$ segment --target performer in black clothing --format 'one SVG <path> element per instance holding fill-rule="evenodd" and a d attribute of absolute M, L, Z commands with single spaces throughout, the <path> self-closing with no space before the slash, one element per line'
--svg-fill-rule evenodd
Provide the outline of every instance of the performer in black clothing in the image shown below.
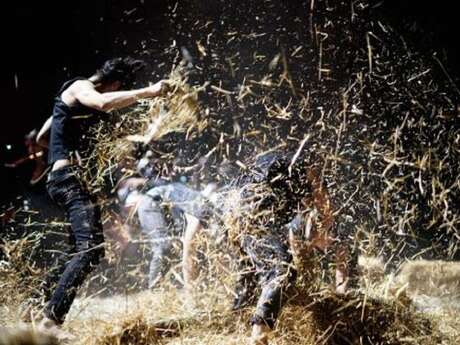
<path fill-rule="evenodd" d="M 282 155 L 271 153 L 258 158 L 249 173 L 239 178 L 236 182 L 240 195 L 240 213 L 237 217 L 237 230 L 236 239 L 241 250 L 240 273 L 236 289 L 237 296 L 234 302 L 234 309 L 239 309 L 256 297 L 255 292 L 258 287 L 261 289 L 257 304 L 256 310 L 251 320 L 253 326 L 252 343 L 257 344 L 266 344 L 269 331 L 273 327 L 280 310 L 286 299 L 286 292 L 295 282 L 296 272 L 292 264 L 292 256 L 289 243 L 289 232 L 285 226 L 300 212 L 304 209 L 302 201 L 311 196 L 313 189 L 312 184 L 305 171 L 299 164 L 289 169 L 290 161 Z"/>
<path fill-rule="evenodd" d="M 47 182 L 47 188 L 50 195 L 65 211 L 71 226 L 71 232 L 75 245 L 75 251 L 66 265 L 62 275 L 46 306 L 41 326 L 60 334 L 58 327 L 63 323 L 77 292 L 78 287 L 83 283 L 84 279 L 104 254 L 102 227 L 99 209 L 83 184 L 79 176 L 79 155 L 77 151 L 80 143 L 92 121 L 109 116 L 107 112 L 134 104 L 138 99 L 155 97 L 161 94 L 166 84 L 162 81 L 144 88 L 126 91 L 118 91 L 122 88 L 127 88 L 134 79 L 136 72 L 143 66 L 143 62 L 129 58 L 116 58 L 108 61 L 90 78 L 76 78 L 65 83 L 59 91 L 55 99 L 53 114 L 45 123 L 36 140 L 44 146 L 48 142 L 45 138 L 49 131 L 48 162 L 51 167 Z"/>
<path fill-rule="evenodd" d="M 214 210 L 227 226 L 228 237 L 240 251 L 240 268 L 233 308 L 238 309 L 245 306 L 257 298 L 257 308 L 251 320 L 252 328 L 251 344 L 263 345 L 268 343 L 268 336 L 286 299 L 289 288 L 294 285 L 296 277 L 292 253 L 295 248 L 293 237 L 302 238 L 308 241 L 310 245 L 324 249 L 327 245 L 332 244 L 333 240 L 329 233 L 333 224 L 332 208 L 326 191 L 318 174 L 308 167 L 307 162 L 302 159 L 295 160 L 294 156 L 277 153 L 270 153 L 260 156 L 244 175 L 240 176 L 225 190 L 221 191 L 223 200 L 231 205 L 217 205 Z M 347 275 L 342 265 L 336 281 L 338 291 L 345 288 Z M 184 248 L 192 248 L 192 236 L 185 235 Z M 316 218 L 317 232 L 311 226 L 302 226 L 311 222 L 311 218 Z M 192 262 L 191 258 L 184 258 L 184 262 Z M 194 272 L 194 267 L 188 267 L 189 272 Z M 192 255 L 192 250 L 187 250 L 188 255 Z M 291 223 L 303 223 L 296 226 Z M 259 288 L 260 294 L 255 293 Z"/>

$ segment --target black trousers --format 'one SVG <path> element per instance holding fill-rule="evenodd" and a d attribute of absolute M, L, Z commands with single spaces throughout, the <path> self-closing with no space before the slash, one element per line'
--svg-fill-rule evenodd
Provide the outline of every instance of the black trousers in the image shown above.
<path fill-rule="evenodd" d="M 282 307 L 286 301 L 291 287 L 295 285 L 297 273 L 292 264 L 293 259 L 289 249 L 286 236 L 273 235 L 269 235 L 258 237 L 247 235 L 241 238 L 240 244 L 243 257 L 240 261 L 240 272 L 237 284 L 236 291 L 237 296 L 234 302 L 233 309 L 239 309 L 253 302 L 257 296 L 256 291 L 260 289 L 260 293 L 257 299 L 257 305 L 256 310 L 251 320 L 251 324 L 264 324 L 273 329 L 276 320 Z"/>
<path fill-rule="evenodd" d="M 82 184 L 78 175 L 78 167 L 68 166 L 52 172 L 48 175 L 47 188 L 51 198 L 63 208 L 71 225 L 71 235 L 75 247 L 69 261 L 64 264 L 65 268 L 54 291 L 53 291 L 45 309 L 45 315 L 58 323 L 62 323 L 72 304 L 78 289 L 88 275 L 104 254 L 103 244 L 104 240 L 103 236 L 100 209 L 91 199 L 86 189 Z"/>

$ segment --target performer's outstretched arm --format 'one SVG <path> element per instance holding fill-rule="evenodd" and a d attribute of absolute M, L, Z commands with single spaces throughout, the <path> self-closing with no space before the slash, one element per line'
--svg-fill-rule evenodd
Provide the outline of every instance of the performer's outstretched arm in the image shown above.
<path fill-rule="evenodd" d="M 139 89 L 125 91 L 99 92 L 90 80 L 82 80 L 76 82 L 76 87 L 70 89 L 71 95 L 69 95 L 82 104 L 90 108 L 105 112 L 126 107 L 133 104 L 140 99 L 145 98 L 151 98 L 159 96 L 164 90 L 166 83 L 165 81 L 160 81 L 153 85 Z"/>
<path fill-rule="evenodd" d="M 311 170 L 308 174 L 309 179 L 312 187 L 312 199 L 313 205 L 319 213 L 321 218 L 320 224 L 318 224 L 320 233 L 327 235 L 333 226 L 334 220 L 330 198 L 326 188 L 324 186 L 320 176 L 315 171 Z"/>
<path fill-rule="evenodd" d="M 327 191 L 318 175 L 311 171 L 311 181 L 313 189 L 313 202 L 315 207 L 319 212 L 321 216 L 321 220 L 319 224 L 319 230 L 316 235 L 314 241 L 314 245 L 324 251 L 329 246 L 333 244 L 334 246 L 335 263 L 336 267 L 335 283 L 336 292 L 340 294 L 346 293 L 349 279 L 349 266 L 348 262 L 350 258 L 350 251 L 346 244 L 339 242 L 337 238 L 332 237 L 331 232 L 334 223 L 334 219 L 330 199 Z"/>

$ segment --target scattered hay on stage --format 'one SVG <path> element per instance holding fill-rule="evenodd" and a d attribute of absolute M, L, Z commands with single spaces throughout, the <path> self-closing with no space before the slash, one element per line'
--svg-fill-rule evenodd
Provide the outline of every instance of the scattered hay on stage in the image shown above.
<path fill-rule="evenodd" d="M 196 70 L 184 79 L 181 69 L 172 71 L 168 96 L 145 102 L 127 112 L 114 114 L 112 124 L 98 127 L 93 133 L 94 145 L 85 161 L 86 179 L 92 190 L 100 195 L 102 205 L 108 203 L 118 179 L 134 172 L 135 150 L 153 150 L 159 171 L 171 171 L 171 165 L 181 168 L 196 167 L 204 156 L 208 165 L 199 171 L 200 184 L 222 180 L 218 173 L 222 162 L 234 162 L 244 173 L 248 162 L 261 152 L 278 149 L 300 153 L 310 166 L 319 171 L 332 199 L 337 235 L 358 254 L 383 258 L 363 265 L 358 293 L 342 298 L 331 295 L 323 278 L 333 269 L 319 265 L 317 271 L 299 276 L 298 290 L 281 314 L 273 340 L 276 345 L 301 344 L 455 344 L 459 343 L 458 287 L 449 283 L 456 281 L 457 268 L 445 270 L 442 276 L 424 275 L 425 279 L 408 279 L 412 273 L 432 272 L 431 264 L 412 263 L 413 269 L 403 268 L 399 281 L 394 276 L 402 262 L 420 257 L 448 260 L 459 258 L 460 135 L 459 92 L 452 84 L 438 57 L 418 52 L 394 29 L 372 16 L 372 8 L 365 0 L 351 2 L 300 1 L 296 11 L 285 2 L 271 1 L 258 17 L 259 28 L 253 25 L 240 25 L 239 21 L 255 10 L 253 2 L 221 1 L 223 14 L 219 21 L 207 17 L 190 4 L 178 5 L 178 14 L 170 18 L 174 27 L 187 28 L 187 40 L 198 47 L 193 61 Z M 134 292 L 118 287 L 114 296 L 100 297 L 97 292 L 108 290 L 117 278 L 110 263 L 111 275 L 97 270 L 82 291 L 65 327 L 81 336 L 81 344 L 137 344 L 158 342 L 164 344 L 242 344 L 248 334 L 250 309 L 238 314 L 229 310 L 233 281 L 237 273 L 228 251 L 203 238 L 201 249 L 208 259 L 209 268 L 200 277 L 201 289 L 192 302 L 186 294 L 171 288 L 155 291 Z M 35 271 L 18 241 L 17 246 L 1 263 L 1 323 L 12 326 L 16 320 L 18 303 L 36 286 Z M 414 288 L 427 293 L 447 291 L 453 292 L 442 308 L 433 311 L 434 299 L 425 300 L 413 293 Z M 146 259 L 126 268 L 125 274 L 138 279 Z M 286 31 L 280 17 L 298 24 L 298 32 Z M 163 57 L 171 65 L 177 50 L 169 49 Z M 100 290 L 88 287 L 97 280 Z M 440 283 L 450 285 L 445 289 L 435 289 Z M 451 267 L 443 260 L 438 267 Z M 166 140 L 169 150 L 163 150 Z"/>

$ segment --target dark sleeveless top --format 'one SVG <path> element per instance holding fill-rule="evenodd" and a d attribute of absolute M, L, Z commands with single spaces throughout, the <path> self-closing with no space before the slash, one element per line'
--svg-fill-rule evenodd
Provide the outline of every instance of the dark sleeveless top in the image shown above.
<path fill-rule="evenodd" d="M 294 219 L 298 211 L 301 207 L 300 204 L 303 198 L 311 196 L 312 192 L 312 186 L 306 175 L 306 168 L 307 162 L 299 159 L 289 173 L 289 169 L 291 154 L 274 154 L 264 157 L 260 162 L 256 162 L 247 173 L 234 180 L 231 185 L 239 189 L 243 202 L 248 202 L 252 205 L 249 209 L 252 214 L 264 215 L 262 219 L 256 219 L 256 221 L 279 230 L 281 226 L 288 223 Z"/>
<path fill-rule="evenodd" d="M 50 165 L 61 159 L 68 159 L 71 154 L 80 149 L 81 149 L 87 135 L 88 128 L 99 120 L 101 115 L 107 115 L 107 114 L 85 106 L 79 103 L 73 106 L 69 106 L 62 101 L 61 96 L 66 89 L 77 80 L 86 80 L 86 78 L 78 77 L 64 83 L 55 98 L 52 119 L 49 144 L 48 161 Z"/>

